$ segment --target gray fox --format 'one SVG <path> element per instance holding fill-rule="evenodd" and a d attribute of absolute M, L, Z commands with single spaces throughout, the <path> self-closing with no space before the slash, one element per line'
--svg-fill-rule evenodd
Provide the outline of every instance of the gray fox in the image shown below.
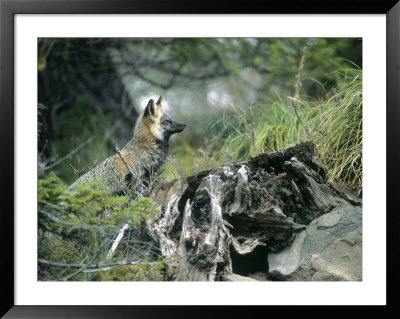
<path fill-rule="evenodd" d="M 104 182 L 108 188 L 110 194 L 114 194 L 141 187 L 150 190 L 153 176 L 164 163 L 168 152 L 169 146 L 168 140 L 171 135 L 177 133 L 182 132 L 186 126 L 186 124 L 175 121 L 164 110 L 162 104 L 162 98 L 161 96 L 155 104 L 153 99 L 150 99 L 144 111 L 138 118 L 134 130 L 132 139 L 128 142 L 120 152 L 108 158 L 79 178 L 66 190 L 69 192 L 75 192 L 76 185 L 81 182 L 92 182 L 98 179 Z"/>

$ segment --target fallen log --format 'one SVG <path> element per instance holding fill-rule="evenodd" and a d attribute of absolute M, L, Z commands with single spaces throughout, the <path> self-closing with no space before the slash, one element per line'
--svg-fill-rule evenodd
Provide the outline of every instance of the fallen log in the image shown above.
<path fill-rule="evenodd" d="M 159 247 L 164 258 L 180 261 L 170 266 L 176 269 L 169 280 L 202 281 L 210 281 L 223 280 L 239 270 L 245 275 L 251 270 L 264 272 L 268 271 L 267 252 L 277 252 L 290 244 L 297 233 L 305 229 L 311 221 L 337 207 L 349 205 L 361 206 L 361 200 L 343 191 L 333 184 L 326 182 L 324 169 L 320 167 L 313 143 L 307 142 L 280 152 L 269 154 L 263 154 L 245 161 L 229 163 L 191 176 L 160 185 L 154 189 L 150 195 L 162 211 L 158 219 L 147 221 L 148 231 Z"/>

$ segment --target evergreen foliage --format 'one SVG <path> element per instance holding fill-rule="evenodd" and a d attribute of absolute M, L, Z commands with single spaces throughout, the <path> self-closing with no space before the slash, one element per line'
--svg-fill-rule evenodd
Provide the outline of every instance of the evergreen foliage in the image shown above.
<path fill-rule="evenodd" d="M 38 243 L 39 275 L 39 280 L 162 280 L 162 270 L 165 266 L 162 259 L 157 256 L 155 247 L 147 240 L 143 230 L 143 223 L 148 218 L 156 218 L 158 211 L 151 198 L 140 198 L 134 201 L 126 196 L 108 196 L 106 186 L 100 182 L 89 184 L 82 183 L 78 185 L 76 193 L 65 192 L 67 186 L 55 173 L 50 172 L 46 178 L 38 180 L 38 215 L 39 237 Z M 130 234 L 124 237 L 111 258 L 108 257 L 109 251 L 117 235 L 125 224 L 129 226 L 127 230 Z M 71 276 L 76 270 L 84 267 L 81 272 Z M 82 265 L 82 267 L 74 267 L 70 265 Z M 115 274 L 124 274 L 120 278 Z"/>

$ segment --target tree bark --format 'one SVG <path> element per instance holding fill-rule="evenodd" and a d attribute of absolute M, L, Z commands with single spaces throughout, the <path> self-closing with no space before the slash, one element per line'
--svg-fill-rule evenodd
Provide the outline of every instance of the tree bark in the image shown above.
<path fill-rule="evenodd" d="M 269 251 L 276 252 L 289 245 L 297 233 L 304 229 L 315 218 L 330 211 L 336 207 L 348 205 L 361 206 L 361 200 L 347 193 L 330 183 L 326 182 L 325 171 L 321 168 L 312 143 L 307 142 L 280 152 L 269 154 L 263 154 L 245 161 L 229 163 L 191 176 L 160 185 L 154 189 L 150 195 L 161 209 L 161 213 L 158 219 L 147 222 L 147 227 L 151 235 L 161 249 L 162 255 L 168 259 L 180 261 L 171 266 L 176 268 L 170 280 L 207 281 L 223 280 L 233 274 L 232 255 L 249 256 L 258 247 L 263 247 Z"/>

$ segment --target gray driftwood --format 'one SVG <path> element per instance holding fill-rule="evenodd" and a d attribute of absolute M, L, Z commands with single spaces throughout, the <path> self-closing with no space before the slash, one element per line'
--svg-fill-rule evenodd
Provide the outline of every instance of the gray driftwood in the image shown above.
<path fill-rule="evenodd" d="M 222 280 L 233 274 L 236 265 L 232 265 L 233 255 L 249 256 L 258 247 L 263 247 L 269 252 L 277 252 L 290 244 L 297 233 L 305 229 L 311 221 L 337 207 L 349 205 L 360 206 L 361 200 L 341 190 L 336 186 L 325 181 L 325 173 L 319 165 L 312 143 L 303 143 L 282 152 L 263 154 L 246 161 L 229 163 L 195 175 L 158 186 L 152 192 L 150 196 L 156 201 L 162 212 L 157 220 L 149 221 L 147 226 L 151 235 L 159 246 L 164 257 L 171 260 L 177 260 L 171 280 L 206 281 Z"/>

